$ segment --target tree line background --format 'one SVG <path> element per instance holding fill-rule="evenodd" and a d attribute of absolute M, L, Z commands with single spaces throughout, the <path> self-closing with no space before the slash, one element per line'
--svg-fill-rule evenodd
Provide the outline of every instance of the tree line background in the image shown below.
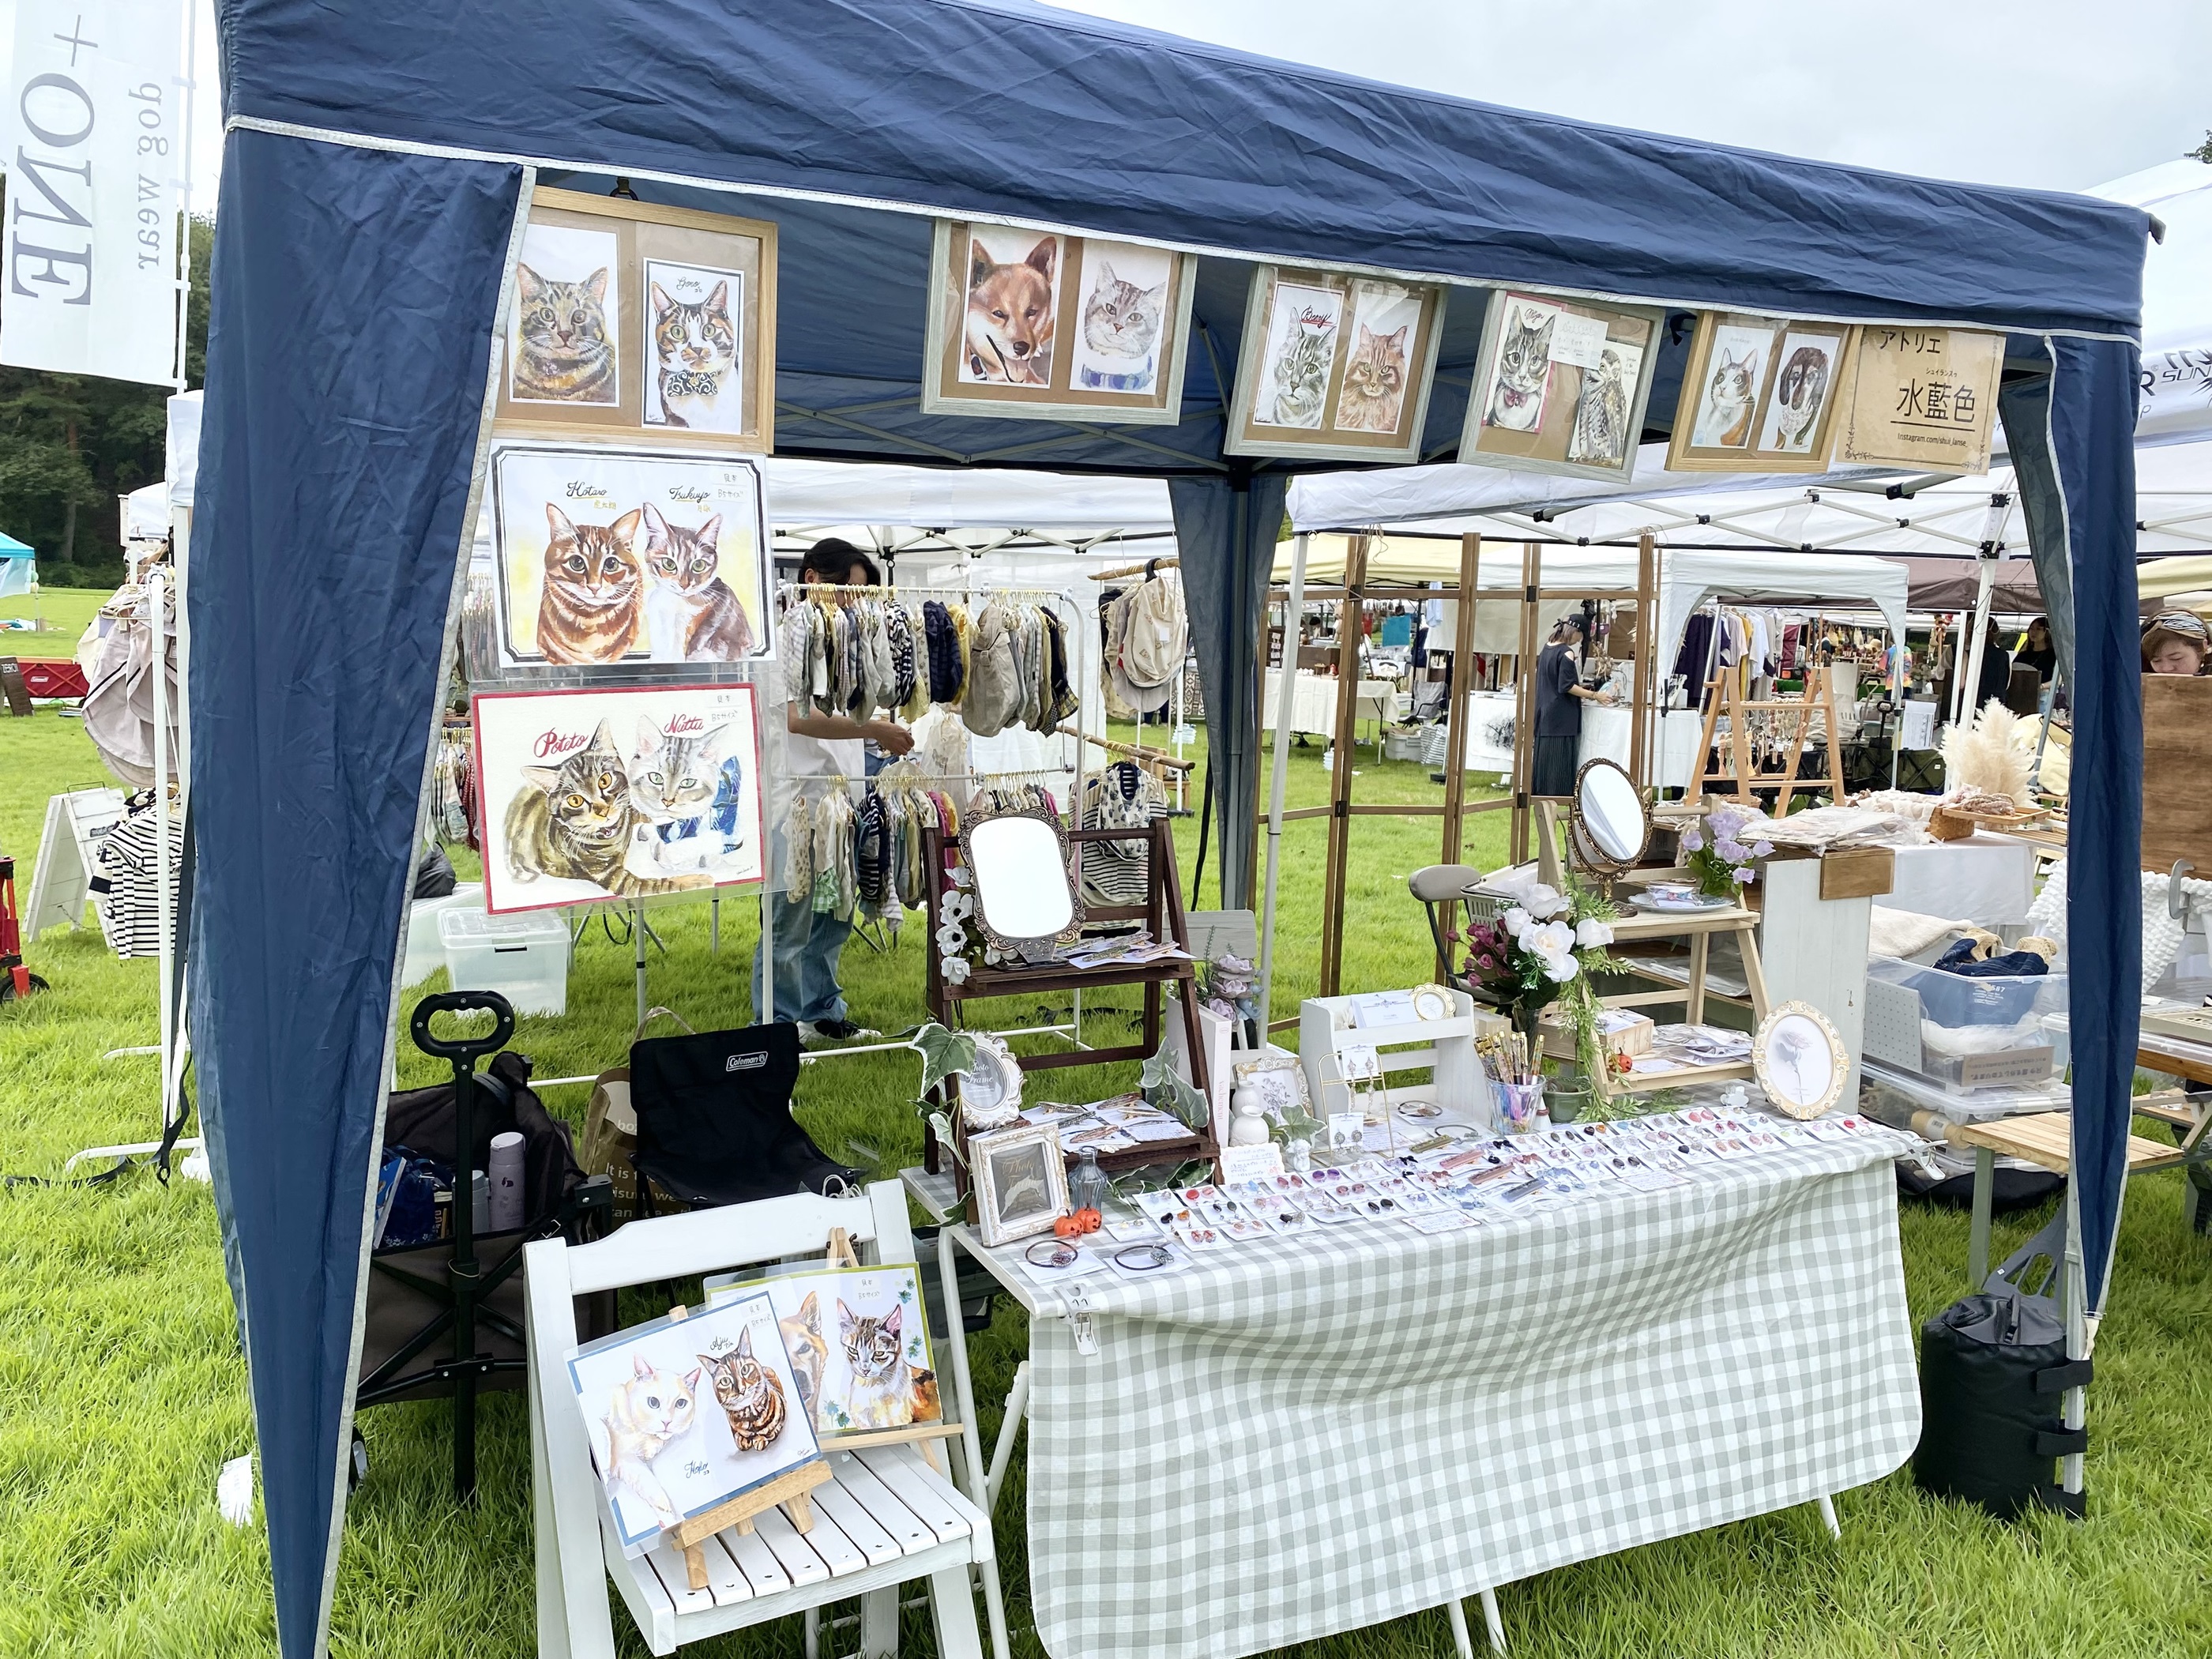
<path fill-rule="evenodd" d="M 118 496 L 163 478 L 166 461 L 166 401 L 170 389 L 102 378 L 0 367 L 0 530 L 34 549 L 40 581 L 48 587 L 113 587 L 124 575 Z M 186 380 L 193 388 L 203 384 L 209 307 L 208 269 L 213 234 L 212 218 L 195 217 L 190 225 L 191 284 L 187 316 Z"/>

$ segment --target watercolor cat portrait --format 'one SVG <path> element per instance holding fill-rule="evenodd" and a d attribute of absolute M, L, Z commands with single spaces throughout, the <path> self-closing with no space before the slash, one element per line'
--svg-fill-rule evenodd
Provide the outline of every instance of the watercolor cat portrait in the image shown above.
<path fill-rule="evenodd" d="M 1633 473 L 1657 357 L 1656 344 L 1663 313 L 1657 309 L 1501 289 L 1490 299 L 1457 459 L 1464 463 L 1625 483 Z"/>

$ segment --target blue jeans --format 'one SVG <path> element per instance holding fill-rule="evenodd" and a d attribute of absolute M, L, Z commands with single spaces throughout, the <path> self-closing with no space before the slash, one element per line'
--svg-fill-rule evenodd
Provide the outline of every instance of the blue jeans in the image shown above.
<path fill-rule="evenodd" d="M 847 1018 L 847 1008 L 836 975 L 841 952 L 852 931 L 852 921 L 814 910 L 810 901 L 791 901 L 779 892 L 763 902 L 770 905 L 775 955 L 775 1020 L 818 1023 Z M 760 953 L 757 946 L 750 983 L 756 1007 L 758 1002 L 761 971 Z"/>

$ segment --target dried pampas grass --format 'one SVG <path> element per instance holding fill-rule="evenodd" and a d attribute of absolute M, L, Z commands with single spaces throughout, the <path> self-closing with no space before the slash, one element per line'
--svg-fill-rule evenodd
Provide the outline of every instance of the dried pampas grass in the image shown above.
<path fill-rule="evenodd" d="M 1947 794 L 1968 791 L 2004 796 L 2018 809 L 2032 805 L 2028 783 L 2033 757 L 2032 747 L 2022 749 L 2014 740 L 2021 717 L 1993 701 L 1978 711 L 1970 726 L 1952 726 L 1942 741 Z"/>

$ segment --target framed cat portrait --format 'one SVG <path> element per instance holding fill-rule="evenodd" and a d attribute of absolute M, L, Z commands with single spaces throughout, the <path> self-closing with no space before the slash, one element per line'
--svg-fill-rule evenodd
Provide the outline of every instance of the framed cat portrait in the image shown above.
<path fill-rule="evenodd" d="M 1623 483 L 1632 477 L 1657 361 L 1657 337 L 1664 314 L 1657 309 L 1596 302 L 1502 289 L 1491 295 L 1458 459 L 1467 463 Z"/>
<path fill-rule="evenodd" d="M 679 446 L 765 453 L 772 449 L 776 232 L 774 223 L 558 190 L 535 191 L 513 275 L 495 421 L 499 429 L 663 437 Z"/>
<path fill-rule="evenodd" d="M 586 675 L 704 663 L 738 663 L 772 654 L 770 544 L 761 463 L 750 458 L 523 441 L 495 441 L 489 470 L 495 665 L 501 676 L 558 669 Z"/>
<path fill-rule="evenodd" d="M 769 1294 L 755 1285 L 684 1317 L 662 1316 L 579 1348 L 568 1358 L 568 1372 L 624 1554 L 634 1558 L 657 1545 L 668 1530 L 821 1457 L 811 1413 L 801 1407 L 800 1379 Z"/>
<path fill-rule="evenodd" d="M 1667 467 L 1674 471 L 1820 472 L 1827 470 L 1849 364 L 1852 326 L 1740 313 L 1702 313 L 1698 317 L 1670 439 Z"/>
<path fill-rule="evenodd" d="M 710 1304 L 764 1288 L 771 1300 L 793 1366 L 801 1400 L 825 1444 L 842 1438 L 942 1422 L 943 1413 L 920 1291 L 918 1266 L 909 1263 L 837 1268 L 771 1268 L 763 1279 L 709 1277 L 706 1283 Z"/>
<path fill-rule="evenodd" d="M 478 694 L 471 702 L 487 911 L 500 914 L 607 902 L 632 902 L 761 880 L 763 868 L 758 726 L 755 689 L 744 684 Z"/>
<path fill-rule="evenodd" d="M 1144 244 L 1000 226 L 938 221 L 933 234 L 921 402 L 925 412 L 1030 419 L 1079 419 L 1105 423 L 1171 424 L 1178 421 L 1197 264 L 1194 257 Z"/>
<path fill-rule="evenodd" d="M 1261 265 L 1252 280 L 1224 449 L 1235 454 L 1407 462 L 1418 460 L 1447 293 L 1443 284 L 1406 284 L 1382 278 Z"/>

